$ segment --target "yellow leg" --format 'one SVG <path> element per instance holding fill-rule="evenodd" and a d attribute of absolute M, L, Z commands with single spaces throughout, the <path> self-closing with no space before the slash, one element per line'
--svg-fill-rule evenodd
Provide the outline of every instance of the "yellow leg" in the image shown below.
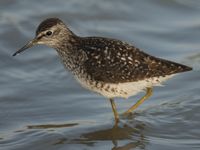
<path fill-rule="evenodd" d="M 114 115 L 115 119 L 115 125 L 117 125 L 119 121 L 119 118 L 116 107 L 114 100 L 115 99 L 109 99 L 111 104 Z"/>
<path fill-rule="evenodd" d="M 124 114 L 125 115 L 129 114 L 130 113 L 134 110 L 140 105 L 147 99 L 151 96 L 153 91 L 152 88 L 147 88 L 146 93 L 139 101 L 138 100 L 136 104 L 135 104 L 127 110 Z"/>

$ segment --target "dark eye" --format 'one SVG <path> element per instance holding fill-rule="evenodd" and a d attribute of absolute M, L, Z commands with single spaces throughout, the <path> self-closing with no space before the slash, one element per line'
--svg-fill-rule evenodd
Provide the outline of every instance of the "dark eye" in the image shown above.
<path fill-rule="evenodd" d="M 48 36 L 52 35 L 52 31 L 47 31 L 46 34 Z"/>

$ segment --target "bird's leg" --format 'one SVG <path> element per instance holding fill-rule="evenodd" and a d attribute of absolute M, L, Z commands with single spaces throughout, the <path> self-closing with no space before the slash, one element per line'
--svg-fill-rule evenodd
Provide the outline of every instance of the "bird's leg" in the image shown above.
<path fill-rule="evenodd" d="M 130 113 L 134 110 L 140 105 L 147 99 L 151 96 L 153 91 L 151 87 L 150 89 L 149 86 L 146 90 L 146 94 L 138 101 L 137 102 L 136 104 L 135 104 L 131 107 L 125 112 L 124 111 L 124 115 L 126 115 Z"/>
<path fill-rule="evenodd" d="M 114 99 L 111 98 L 109 99 L 111 104 L 114 115 L 115 119 L 115 125 L 117 125 L 119 121 L 119 118 L 116 107 L 114 100 Z"/>

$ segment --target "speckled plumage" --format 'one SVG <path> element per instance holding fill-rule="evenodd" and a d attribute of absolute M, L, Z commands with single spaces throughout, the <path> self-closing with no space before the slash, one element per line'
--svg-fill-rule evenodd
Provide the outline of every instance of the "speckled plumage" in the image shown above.
<path fill-rule="evenodd" d="M 67 68 L 71 68 L 69 66 L 76 64 L 76 65 L 72 71 L 77 79 L 83 86 L 87 88 L 103 95 L 110 98 L 117 97 L 128 97 L 134 95 L 148 87 L 159 85 L 164 81 L 169 78 L 173 75 L 177 73 L 187 71 L 191 69 L 186 66 L 176 63 L 158 58 L 151 56 L 132 46 L 124 42 L 118 40 L 98 37 L 77 37 L 72 41 L 77 41 L 76 44 L 71 43 L 73 51 L 77 54 L 72 54 L 78 59 L 71 58 L 70 54 L 70 58 L 64 57 L 63 50 L 59 52 L 64 63 Z M 77 58 L 81 56 L 81 59 Z"/>
<path fill-rule="evenodd" d="M 143 52 L 137 48 L 126 43 L 118 40 L 98 37 L 89 37 L 87 38 L 81 38 L 78 47 L 80 47 L 80 50 L 86 52 L 87 58 L 84 63 L 84 66 L 88 74 L 89 74 L 97 81 L 101 81 L 109 83 L 119 83 L 130 82 L 148 79 L 148 78 L 164 76 L 182 72 L 192 69 L 183 65 L 162 59 L 151 56 Z"/>
<path fill-rule="evenodd" d="M 14 55 L 36 44 L 44 44 L 57 50 L 58 53 L 65 67 L 72 72 L 77 80 L 85 87 L 91 90 L 99 93 L 109 98 L 118 97 L 128 97 L 137 93 L 148 87 L 160 85 L 160 83 L 173 76 L 174 74 L 191 70 L 191 68 L 187 66 L 170 61 L 162 59 L 152 56 L 129 44 L 115 39 L 106 38 L 102 37 L 81 37 L 74 34 L 60 19 L 56 18 L 50 18 L 43 21 L 38 27 L 36 31 L 36 35 L 35 39 L 30 42 L 25 46 L 17 52 Z"/>

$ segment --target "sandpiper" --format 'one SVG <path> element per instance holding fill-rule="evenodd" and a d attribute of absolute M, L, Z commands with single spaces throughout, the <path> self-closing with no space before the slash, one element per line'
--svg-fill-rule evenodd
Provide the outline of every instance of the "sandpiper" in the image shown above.
<path fill-rule="evenodd" d="M 152 90 L 153 86 L 157 86 L 174 75 L 178 73 L 193 70 L 190 67 L 177 63 L 152 56 L 129 44 L 115 39 L 100 37 L 81 37 L 74 34 L 59 18 L 48 18 L 39 25 L 37 29 L 35 38 L 29 42 L 23 47 L 13 54 L 13 56 L 37 44 L 43 44 L 56 49 L 57 52 L 64 65 L 74 76 L 82 86 L 90 90 L 101 94 L 110 100 L 115 119 L 116 125 L 119 120 L 119 118 L 114 101 L 115 97 L 127 98 L 136 94 L 142 91 L 146 91 L 146 94 L 124 113 L 128 114 L 134 110 L 148 98 L 152 95 Z"/>

